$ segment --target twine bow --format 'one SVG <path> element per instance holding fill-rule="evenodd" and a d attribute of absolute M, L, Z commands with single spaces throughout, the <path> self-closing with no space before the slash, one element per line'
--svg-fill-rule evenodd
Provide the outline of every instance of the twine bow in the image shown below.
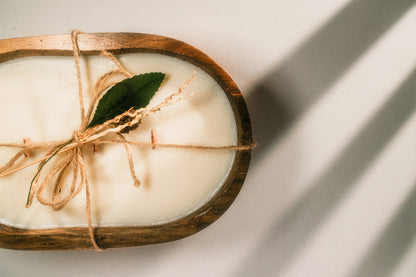
<path fill-rule="evenodd" d="M 30 207 L 35 196 L 41 204 L 49 206 L 55 210 L 59 210 L 66 206 L 85 186 L 86 198 L 86 210 L 89 234 L 93 247 L 97 250 L 101 251 L 94 236 L 94 230 L 92 226 L 91 209 L 91 192 L 88 180 L 83 145 L 92 144 L 94 150 L 100 144 L 107 144 L 112 143 L 123 144 L 129 161 L 130 172 L 135 186 L 140 186 L 140 181 L 136 175 L 130 145 L 155 148 L 174 148 L 208 150 L 247 150 L 255 148 L 255 143 L 245 146 L 208 146 L 165 144 L 158 143 L 156 132 L 152 130 L 152 142 L 148 143 L 127 141 L 122 132 L 127 132 L 138 128 L 143 118 L 155 113 L 166 107 L 193 96 L 193 93 L 187 96 L 179 96 L 186 87 L 194 78 L 196 73 L 189 79 L 175 92 L 154 107 L 137 109 L 131 109 L 99 125 L 90 128 L 86 128 L 91 119 L 94 109 L 106 90 L 116 84 L 111 78 L 116 75 L 121 75 L 128 79 L 133 76 L 112 54 L 104 50 L 100 53 L 114 62 L 117 68 L 100 76 L 94 87 L 89 94 L 91 100 L 86 113 L 84 105 L 84 95 L 81 77 L 80 58 L 80 50 L 78 44 L 78 35 L 82 32 L 74 30 L 71 35 L 74 61 L 76 66 L 81 120 L 80 128 L 74 132 L 72 138 L 68 140 L 46 142 L 42 143 L 32 143 L 27 139 L 22 143 L 0 143 L 0 146 L 21 148 L 0 170 L 0 178 L 32 165 L 39 164 L 31 183 L 27 200 L 26 207 Z M 28 157 L 33 152 L 39 150 L 46 151 L 45 157 L 16 168 L 12 167 L 23 156 Z M 64 196 L 60 195 L 63 188 L 63 176 L 72 169 L 72 178 L 68 193 Z M 62 158 L 50 168 L 42 179 L 40 177 L 45 165 L 58 154 Z M 55 178 L 51 200 L 44 198 L 42 193 L 47 185 Z M 103 138 L 110 133 L 118 135 L 118 140 Z"/>

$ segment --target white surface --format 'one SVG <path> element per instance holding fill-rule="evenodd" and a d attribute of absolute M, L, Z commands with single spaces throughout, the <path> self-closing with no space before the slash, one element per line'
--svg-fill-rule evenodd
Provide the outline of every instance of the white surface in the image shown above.
<path fill-rule="evenodd" d="M 112 250 L 102 253 L 90 251 L 39 252 L 0 251 L 0 268 L 3 276 L 116 276 L 353 276 L 384 276 L 407 277 L 416 276 L 416 146 L 416 40 L 414 34 L 416 26 L 416 8 L 413 0 L 389 1 L 385 0 L 253 1 L 16 1 L 1 0 L 0 5 L 0 38 L 32 35 L 68 33 L 75 28 L 88 32 L 109 31 L 125 31 L 155 33 L 183 40 L 201 49 L 222 65 L 239 85 L 246 97 L 253 121 L 254 134 L 260 145 L 254 153 L 252 166 L 245 184 L 238 198 L 224 216 L 202 232 L 185 239 L 167 244 Z"/>
<path fill-rule="evenodd" d="M 91 200 L 92 222 L 100 226 L 155 224 L 174 220 L 187 215 L 207 202 L 223 184 L 232 167 L 235 151 L 189 151 L 181 149 L 158 149 L 130 147 L 136 173 L 142 185 L 138 188 L 134 186 L 123 144 L 103 146 L 94 156 L 88 148 L 84 152 L 93 196 Z M 161 86 L 150 102 L 148 107 L 155 107 L 178 90 L 195 73 L 195 78 L 182 91 L 179 97 L 186 97 L 194 93 L 192 97 L 174 104 L 144 118 L 138 129 L 125 135 L 126 140 L 151 143 L 151 130 L 156 129 L 159 143 L 172 143 L 184 145 L 235 145 L 237 141 L 236 125 L 231 105 L 220 86 L 203 70 L 185 61 L 165 55 L 146 53 L 120 55 L 120 61 L 134 74 L 153 72 L 163 72 L 166 76 Z M 19 142 L 29 136 L 33 142 L 67 140 L 80 125 L 78 90 L 75 65 L 72 57 L 27 57 L 0 63 L 0 97 L 0 119 L 4 122 L 0 142 Z M 30 181 L 38 169 L 33 166 L 0 179 L 0 195 L 14 196 L 0 198 L 0 222 L 23 228 L 46 228 L 87 226 L 85 207 L 85 189 L 81 192 L 62 209 L 55 211 L 35 199 L 29 209 L 25 207 Z M 93 87 L 100 76 L 118 67 L 106 57 L 95 56 L 81 59 L 81 69 L 84 89 Z M 16 149 L 0 148 L 0 164 L 4 164 L 16 153 Z M 68 196 L 72 174 L 68 174 L 60 197 Z M 47 186 L 42 196 L 51 200 L 53 184 Z M 32 161 L 41 158 L 34 150 Z M 56 165 L 63 161 L 58 159 L 54 161 Z"/>

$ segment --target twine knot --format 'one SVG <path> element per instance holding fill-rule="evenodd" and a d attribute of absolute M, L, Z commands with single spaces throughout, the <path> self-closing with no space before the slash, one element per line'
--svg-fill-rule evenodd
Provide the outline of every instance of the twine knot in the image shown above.
<path fill-rule="evenodd" d="M 75 142 L 78 146 L 80 143 L 80 135 L 83 134 L 79 131 L 74 131 L 73 134 L 72 139 L 73 137 L 74 144 Z"/>

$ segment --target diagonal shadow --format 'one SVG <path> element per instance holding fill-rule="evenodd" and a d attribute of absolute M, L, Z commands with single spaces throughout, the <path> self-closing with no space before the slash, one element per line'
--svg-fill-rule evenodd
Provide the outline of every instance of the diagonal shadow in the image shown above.
<path fill-rule="evenodd" d="M 372 248 L 351 276 L 354 277 L 365 277 L 369 276 L 386 277 L 390 276 L 393 271 L 411 245 L 412 242 L 416 234 L 416 183 L 415 183 L 412 190 L 392 220 L 378 239 Z"/>
<path fill-rule="evenodd" d="M 253 124 L 253 132 L 258 144 L 253 157 L 253 164 L 258 162 L 273 142 L 277 141 L 299 116 L 309 108 L 321 95 L 332 84 L 390 27 L 403 15 L 406 10 L 414 4 L 416 0 L 353 0 L 297 49 L 255 87 L 247 98 L 248 105 Z"/>
<path fill-rule="evenodd" d="M 416 67 L 403 83 L 392 95 L 388 100 L 343 150 L 340 154 L 321 176 L 314 180 L 309 190 L 304 193 L 296 203 L 281 218 L 277 219 L 275 224 L 265 238 L 250 255 L 245 264 L 235 276 L 274 276 L 283 269 L 314 233 L 320 224 L 343 197 L 353 186 L 355 182 L 365 171 L 368 166 L 376 159 L 378 155 L 416 108 L 416 98 L 414 94 L 416 87 Z"/>

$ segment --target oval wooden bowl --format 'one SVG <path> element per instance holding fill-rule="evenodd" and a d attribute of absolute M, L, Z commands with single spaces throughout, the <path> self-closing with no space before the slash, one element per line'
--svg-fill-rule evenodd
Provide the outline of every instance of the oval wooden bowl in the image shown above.
<path fill-rule="evenodd" d="M 209 74 L 222 88 L 226 94 L 233 109 L 237 127 L 239 145 L 248 145 L 252 143 L 252 136 L 250 120 L 246 105 L 242 95 L 237 86 L 227 73 L 215 62 L 205 54 L 189 44 L 170 38 L 155 35 L 135 33 L 98 33 L 94 34 L 80 34 L 78 38 L 79 46 L 83 55 L 96 55 L 103 49 L 116 54 L 144 52 L 164 54 L 185 60 L 199 67 Z M 206 204 L 187 216 L 164 224 L 148 226 L 102 227 L 95 228 L 95 239 L 102 248 L 109 248 L 133 246 L 166 242 L 183 238 L 201 230 L 213 222 L 224 213 L 234 200 L 240 190 L 246 176 L 250 161 L 251 151 L 237 151 L 232 169 L 223 186 Z M 22 229 L 0 224 L 0 247 L 25 250 L 89 249 L 93 248 L 88 232 L 88 228 Z M 72 56 L 73 54 L 70 35 L 51 35 L 0 40 L 0 62 L 26 56 Z"/>

